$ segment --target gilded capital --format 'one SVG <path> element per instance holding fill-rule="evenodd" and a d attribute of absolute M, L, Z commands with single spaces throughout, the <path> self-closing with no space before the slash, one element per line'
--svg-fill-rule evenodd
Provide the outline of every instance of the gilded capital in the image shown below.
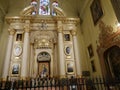
<path fill-rule="evenodd" d="M 30 26 L 28 24 L 24 26 L 24 31 L 26 32 L 30 32 Z"/>
<path fill-rule="evenodd" d="M 58 26 L 57 29 L 58 33 L 62 33 L 63 29 L 62 26 Z"/>
<path fill-rule="evenodd" d="M 58 33 L 62 33 L 63 29 L 63 26 L 61 21 L 58 21 L 57 24 L 57 29 Z"/>
<path fill-rule="evenodd" d="M 8 30 L 10 35 L 14 35 L 15 34 L 15 30 L 13 28 L 9 28 Z"/>
<path fill-rule="evenodd" d="M 71 34 L 74 36 L 76 36 L 77 32 L 77 30 L 71 30 Z"/>

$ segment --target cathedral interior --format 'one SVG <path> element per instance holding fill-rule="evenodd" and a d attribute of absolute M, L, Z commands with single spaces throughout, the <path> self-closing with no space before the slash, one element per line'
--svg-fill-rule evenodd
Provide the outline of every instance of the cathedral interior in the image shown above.
<path fill-rule="evenodd" d="M 11 78 L 15 78 L 19 79 L 22 78 L 24 79 L 30 77 L 69 77 L 73 76 L 78 77 L 94 77 L 98 76 L 105 77 L 120 77 L 120 30 L 119 32 L 120 26 L 119 22 L 120 20 L 120 10 L 119 1 L 111 0 L 52 0 L 0 0 L 0 78 L 5 79 L 8 77 Z"/>

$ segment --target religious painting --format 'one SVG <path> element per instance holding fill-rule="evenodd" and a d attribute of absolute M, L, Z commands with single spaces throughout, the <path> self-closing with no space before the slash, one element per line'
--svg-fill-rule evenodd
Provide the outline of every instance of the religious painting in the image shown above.
<path fill-rule="evenodd" d="M 22 34 L 20 33 L 19 32 L 16 36 L 16 41 L 22 41 Z"/>
<path fill-rule="evenodd" d="M 67 74 L 74 74 L 74 63 L 71 61 L 67 61 L 66 64 L 66 68 Z"/>
<path fill-rule="evenodd" d="M 103 11 L 101 5 L 100 0 L 93 0 L 93 1 L 90 7 L 93 20 L 95 26 L 97 23 L 103 15 Z"/>
<path fill-rule="evenodd" d="M 18 63 L 14 63 L 12 66 L 12 74 L 14 75 L 18 75 L 20 70 L 20 65 Z"/>
<path fill-rule="evenodd" d="M 70 34 L 64 34 L 64 41 L 70 41 Z"/>
<path fill-rule="evenodd" d="M 39 6 L 40 4 L 39 9 L 39 14 L 42 15 L 50 15 L 50 1 L 48 0 L 40 0 Z"/>
<path fill-rule="evenodd" d="M 22 46 L 18 44 L 16 46 L 15 44 L 14 51 L 14 55 L 16 56 L 20 56 L 22 53 Z"/>
<path fill-rule="evenodd" d="M 92 58 L 94 55 L 92 46 L 91 43 L 88 47 L 88 53 L 90 58 Z"/>
<path fill-rule="evenodd" d="M 95 64 L 93 59 L 91 62 L 92 71 L 95 72 L 96 72 L 96 69 Z"/>
<path fill-rule="evenodd" d="M 65 46 L 65 53 L 66 55 L 70 55 L 71 53 L 71 46 Z"/>
<path fill-rule="evenodd" d="M 49 67 L 49 62 L 40 62 L 38 67 L 40 68 L 38 68 L 39 70 L 38 69 L 39 75 L 41 78 L 48 77 L 50 72 L 48 71 L 50 70 Z"/>

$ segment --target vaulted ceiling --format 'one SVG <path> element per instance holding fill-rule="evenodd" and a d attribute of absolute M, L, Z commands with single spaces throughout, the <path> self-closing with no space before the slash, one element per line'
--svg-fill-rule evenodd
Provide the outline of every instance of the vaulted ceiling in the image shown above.
<path fill-rule="evenodd" d="M 0 12 L 5 13 L 3 14 L 8 14 L 8 16 L 12 16 L 19 15 L 20 11 L 30 4 L 30 1 L 32 0 L 0 0 Z M 68 17 L 80 17 L 80 14 L 82 10 L 84 7 L 85 3 L 86 3 L 91 0 L 58 0 L 59 4 L 59 5 L 64 11 Z"/>

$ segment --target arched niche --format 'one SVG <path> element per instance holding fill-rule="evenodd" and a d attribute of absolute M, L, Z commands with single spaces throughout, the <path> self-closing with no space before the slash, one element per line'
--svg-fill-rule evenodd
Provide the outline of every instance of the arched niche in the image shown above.
<path fill-rule="evenodd" d="M 115 77 L 120 77 L 120 47 L 115 45 L 107 49 L 104 53 L 104 59 L 107 72 L 108 75 L 106 76 Z"/>
<path fill-rule="evenodd" d="M 51 57 L 49 53 L 45 51 L 44 52 L 40 52 L 37 56 L 38 69 L 38 73 L 39 77 L 43 77 L 41 78 L 46 77 L 50 76 L 50 65 Z"/>

